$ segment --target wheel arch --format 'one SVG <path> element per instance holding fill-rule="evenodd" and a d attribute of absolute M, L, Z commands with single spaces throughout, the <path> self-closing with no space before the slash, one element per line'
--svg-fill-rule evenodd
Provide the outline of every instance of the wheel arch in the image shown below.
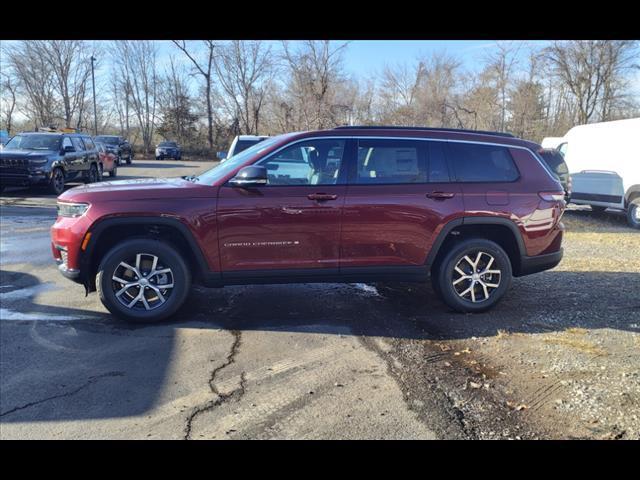
<path fill-rule="evenodd" d="M 521 234 L 516 224 L 512 221 L 504 218 L 485 216 L 468 216 L 454 219 L 445 224 L 433 244 L 425 262 L 427 267 L 432 270 L 437 267 L 452 245 L 464 239 L 475 237 L 487 239 L 495 242 L 505 250 L 510 260 L 514 276 L 518 276 L 521 268 L 521 258 L 526 256 L 526 248 Z"/>
<path fill-rule="evenodd" d="M 210 280 L 214 273 L 209 270 L 207 262 L 202 250 L 188 227 L 178 219 L 158 217 L 129 216 L 101 219 L 90 228 L 91 239 L 85 252 L 81 252 L 81 271 L 85 272 L 83 276 L 83 282 L 88 292 L 96 289 L 95 278 L 100 261 L 109 250 L 122 239 L 143 238 L 151 238 L 167 242 L 184 256 L 186 263 L 190 267 L 194 280 Z"/>

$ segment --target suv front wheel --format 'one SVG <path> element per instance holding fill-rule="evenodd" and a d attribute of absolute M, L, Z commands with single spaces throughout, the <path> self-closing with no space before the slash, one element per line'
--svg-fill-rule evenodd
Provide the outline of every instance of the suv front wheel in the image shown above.
<path fill-rule="evenodd" d="M 509 288 L 512 277 L 512 269 L 510 259 L 504 250 L 497 243 L 484 239 L 467 239 L 453 246 L 440 263 L 433 279 L 435 290 L 446 304 L 453 309 L 460 312 L 481 312 L 493 307 L 503 296 Z"/>
<path fill-rule="evenodd" d="M 96 284 L 99 297 L 105 307 L 114 315 L 132 322 L 149 323 L 160 321 L 174 314 L 184 302 L 188 294 L 191 282 L 190 272 L 182 256 L 172 247 L 162 241 L 143 239 L 133 239 L 118 244 L 105 255 L 98 269 Z"/>

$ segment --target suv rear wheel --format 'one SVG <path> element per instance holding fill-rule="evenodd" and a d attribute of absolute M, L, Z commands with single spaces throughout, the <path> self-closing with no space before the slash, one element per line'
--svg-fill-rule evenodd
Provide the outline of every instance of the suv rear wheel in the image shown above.
<path fill-rule="evenodd" d="M 640 229 L 640 198 L 637 198 L 630 202 L 627 209 L 627 219 L 628 223 L 631 227 L 636 229 Z"/>
<path fill-rule="evenodd" d="M 96 284 L 99 297 L 105 307 L 114 315 L 132 322 L 149 323 L 160 321 L 174 314 L 184 302 L 190 289 L 191 279 L 189 270 L 182 256 L 172 247 L 160 241 L 145 239 L 133 239 L 118 244 L 105 255 L 98 269 Z"/>
<path fill-rule="evenodd" d="M 509 287 L 512 279 L 512 269 L 510 259 L 504 250 L 497 243 L 484 239 L 467 239 L 452 247 L 440 263 L 434 280 L 436 284 L 435 290 L 446 304 L 453 309 L 460 312 L 481 312 L 493 307 L 503 296 Z"/>
<path fill-rule="evenodd" d="M 94 164 L 91 164 L 89 171 L 86 178 L 85 182 L 90 184 L 93 183 L 97 182 L 99 179 L 99 171 L 97 166 L 94 162 Z"/>

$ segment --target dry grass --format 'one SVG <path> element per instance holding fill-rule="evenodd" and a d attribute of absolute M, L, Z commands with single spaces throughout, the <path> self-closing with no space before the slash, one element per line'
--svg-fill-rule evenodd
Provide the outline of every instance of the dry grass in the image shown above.
<path fill-rule="evenodd" d="M 573 348 L 587 354 L 598 356 L 605 356 L 609 353 L 590 341 L 565 335 L 563 336 L 543 337 L 543 343 L 558 345 L 560 346 Z M 579 331 L 584 329 L 575 329 Z M 584 335 L 581 332 L 580 335 Z"/>

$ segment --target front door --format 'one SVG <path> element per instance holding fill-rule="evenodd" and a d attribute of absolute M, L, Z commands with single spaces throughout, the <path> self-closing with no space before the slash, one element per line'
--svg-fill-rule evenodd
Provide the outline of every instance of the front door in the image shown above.
<path fill-rule="evenodd" d="M 272 274 L 279 270 L 322 270 L 338 269 L 341 216 L 346 193 L 344 163 L 347 140 L 319 138 L 300 141 L 275 152 L 256 164 L 266 167 L 268 174 L 268 184 L 263 186 L 245 188 L 226 186 L 220 188 L 217 214 L 218 222 L 220 255 L 223 278 L 226 272 L 247 272 L 265 270 L 264 274 Z"/>
<path fill-rule="evenodd" d="M 350 171 L 347 196 L 344 208 L 341 241 L 341 271 L 348 273 L 350 267 L 401 267 L 422 266 L 439 232 L 439 227 L 464 209 L 460 187 L 450 181 L 444 143 L 404 139 L 370 139 L 362 138 L 358 140 L 356 164 Z"/>

